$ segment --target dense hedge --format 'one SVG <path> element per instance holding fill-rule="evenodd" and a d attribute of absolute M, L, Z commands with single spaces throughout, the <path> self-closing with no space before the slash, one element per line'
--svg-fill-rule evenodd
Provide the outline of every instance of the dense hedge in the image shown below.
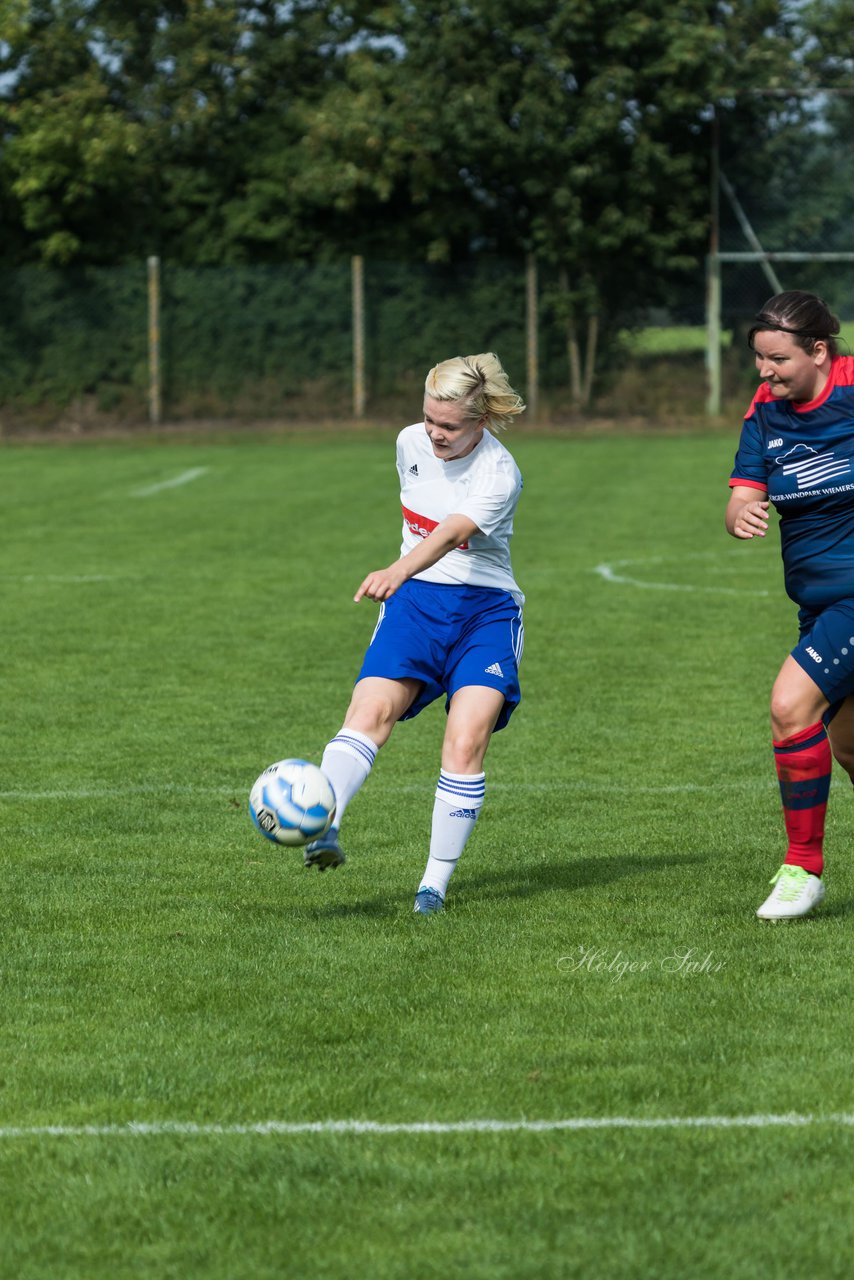
<path fill-rule="evenodd" d="M 195 268 L 161 266 L 161 360 L 164 409 L 170 415 L 278 413 L 296 404 L 302 412 L 348 406 L 352 375 L 352 305 L 350 261 L 321 264 L 288 263 L 273 267 Z M 100 411 L 145 415 L 148 376 L 147 281 L 145 262 L 133 267 L 58 271 L 32 267 L 5 274 L 0 289 L 0 404 L 15 411 L 61 409 L 88 396 Z M 462 268 L 368 261 L 365 266 L 366 379 L 369 399 L 393 397 L 419 385 L 430 365 L 451 355 L 496 350 L 516 383 L 524 392 L 526 357 L 524 262 L 485 260 Z M 566 382 L 564 341 L 544 308 L 539 341 L 542 385 Z"/>
<path fill-rule="evenodd" d="M 161 366 L 163 417 L 349 417 L 352 410 L 352 301 L 350 260 L 216 268 L 161 266 Z M 85 422 L 106 418 L 145 422 L 148 410 L 148 308 L 146 263 L 129 267 L 56 270 L 31 266 L 0 275 L 0 406 L 5 421 L 48 424 L 68 418 Z M 365 261 L 365 343 L 367 404 L 369 414 L 414 414 L 428 368 L 450 355 L 497 350 L 519 392 L 527 396 L 525 262 L 482 257 L 462 267 Z M 624 337 L 621 346 L 604 319 L 594 407 L 609 415 L 702 410 L 705 394 L 702 355 L 671 357 L 668 370 L 656 367 Z M 541 267 L 538 339 L 541 404 L 571 412 L 565 330 L 553 310 L 555 280 Z M 741 385 L 731 393 L 742 397 L 753 375 L 741 332 L 771 289 L 754 263 L 724 270 L 724 324 L 735 331 L 734 349 L 728 362 Z M 820 288 L 843 311 L 845 272 L 818 264 L 801 264 L 797 277 L 798 286 Z M 672 315 L 670 321 L 702 323 L 702 264 L 698 264 L 696 314 Z M 669 323 L 664 312 L 646 317 L 650 324 Z"/>
<path fill-rule="evenodd" d="M 147 379 L 146 272 L 130 268 L 54 270 L 31 267 L 5 273 L 0 278 L 0 403 L 22 409 L 47 405 L 62 407 L 86 393 L 96 394 L 105 409 L 131 392 L 143 397 Z"/>

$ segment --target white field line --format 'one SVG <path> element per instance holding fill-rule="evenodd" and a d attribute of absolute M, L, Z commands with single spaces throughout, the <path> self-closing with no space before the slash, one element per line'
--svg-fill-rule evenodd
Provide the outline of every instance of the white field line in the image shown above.
<path fill-rule="evenodd" d="M 193 481 L 207 473 L 209 467 L 198 467 L 187 470 L 170 479 L 132 491 L 132 497 L 148 497 L 166 490 L 183 486 Z"/>
<path fill-rule="evenodd" d="M 489 1119 L 436 1122 L 383 1123 L 358 1120 L 335 1120 L 312 1122 L 201 1123 L 173 1121 L 70 1125 L 0 1126 L 0 1140 L 56 1137 L 61 1138 L 93 1137 L 97 1138 L 179 1136 L 183 1137 L 252 1136 L 347 1135 L 544 1133 L 593 1130 L 730 1129 L 802 1128 L 815 1126 L 850 1127 L 854 1124 L 854 1114 L 835 1114 L 821 1115 L 788 1113 L 733 1116 L 643 1117 L 586 1117 L 546 1120 L 505 1120 Z"/>
<path fill-rule="evenodd" d="M 743 589 L 715 586 L 706 586 L 646 580 L 623 574 L 617 574 L 616 569 L 624 565 L 644 563 L 640 561 L 621 561 L 613 564 L 603 563 L 594 567 L 592 571 L 611 584 L 632 586 L 641 589 L 689 592 L 734 596 L 767 597 L 771 593 L 764 589 Z"/>

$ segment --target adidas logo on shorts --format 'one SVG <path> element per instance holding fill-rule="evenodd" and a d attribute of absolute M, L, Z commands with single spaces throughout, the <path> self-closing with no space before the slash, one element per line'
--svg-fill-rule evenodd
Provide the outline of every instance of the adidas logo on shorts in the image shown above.
<path fill-rule="evenodd" d="M 408 470 L 408 474 L 416 476 L 418 475 L 418 468 L 417 464 L 412 464 Z"/>
<path fill-rule="evenodd" d="M 485 669 L 485 673 L 495 675 L 503 678 L 504 674 L 499 663 L 496 662 L 486 668 Z"/>

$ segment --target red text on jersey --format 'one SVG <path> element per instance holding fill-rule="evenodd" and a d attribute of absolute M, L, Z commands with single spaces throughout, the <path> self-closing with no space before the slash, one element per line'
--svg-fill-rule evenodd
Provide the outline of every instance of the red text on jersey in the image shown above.
<path fill-rule="evenodd" d="M 422 539 L 427 538 L 436 528 L 439 522 L 413 512 L 402 505 L 402 509 L 404 520 L 411 532 L 416 536 Z M 458 550 L 468 550 L 470 544 L 466 541 L 458 545 Z"/>

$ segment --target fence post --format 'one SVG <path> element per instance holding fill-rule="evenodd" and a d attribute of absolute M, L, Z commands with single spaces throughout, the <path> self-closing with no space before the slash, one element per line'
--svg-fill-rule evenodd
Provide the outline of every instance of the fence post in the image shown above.
<path fill-rule="evenodd" d="M 363 418 L 365 411 L 365 374 L 364 363 L 365 359 L 364 306 L 364 261 L 362 255 L 353 255 L 351 262 L 353 352 L 353 413 L 356 418 Z"/>
<path fill-rule="evenodd" d="M 158 425 L 161 420 L 162 406 L 160 360 L 160 258 L 153 255 L 147 259 L 148 285 L 148 350 L 149 372 L 149 419 L 152 425 Z"/>
<path fill-rule="evenodd" d="M 721 270 L 719 254 L 713 252 L 707 256 L 706 325 L 706 359 L 708 392 L 706 409 L 709 416 L 718 416 L 721 411 Z"/>
<path fill-rule="evenodd" d="M 538 414 L 539 380 L 538 341 L 538 286 L 536 257 L 533 253 L 528 253 L 526 261 L 526 326 L 527 348 L 527 405 L 530 421 L 536 421 Z"/>
<path fill-rule="evenodd" d="M 712 106 L 709 170 L 709 241 L 706 278 L 706 348 L 707 394 L 706 411 L 708 415 L 715 416 L 721 413 L 721 363 L 720 332 L 721 294 L 720 241 L 720 128 L 717 108 Z"/>

